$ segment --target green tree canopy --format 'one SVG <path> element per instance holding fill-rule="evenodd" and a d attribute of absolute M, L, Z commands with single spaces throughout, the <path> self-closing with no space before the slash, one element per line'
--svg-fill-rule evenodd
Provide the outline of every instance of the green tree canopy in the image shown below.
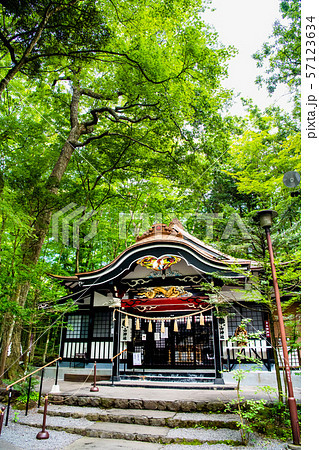
<path fill-rule="evenodd" d="M 20 351 L 21 321 L 16 322 L 18 309 L 34 304 L 33 282 L 39 267 L 39 261 L 49 263 L 50 247 L 47 240 L 52 213 L 67 205 L 71 200 L 94 209 L 116 205 L 118 211 L 126 201 L 126 209 L 147 201 L 134 192 L 136 186 L 149 186 L 155 192 L 155 182 L 149 181 L 152 176 L 160 176 L 166 189 L 189 160 L 188 147 L 181 145 L 187 132 L 194 124 L 196 111 L 205 108 L 213 112 L 212 126 L 217 135 L 223 128 L 219 114 L 230 94 L 221 87 L 221 80 L 227 73 L 227 60 L 233 53 L 233 49 L 218 48 L 216 34 L 211 33 L 200 19 L 201 1 L 167 0 L 140 2 L 132 2 L 100 0 L 94 3 L 83 0 L 57 1 L 42 1 L 26 3 L 22 2 L 2 3 L 4 29 L 0 38 L 5 65 L 2 69 L 4 95 L 1 104 L 3 191 L 16 200 L 26 218 L 26 231 L 21 230 L 14 264 L 22 269 L 20 277 L 13 273 L 10 301 L 16 304 L 17 308 L 8 309 L 2 324 L 3 340 L 0 368 L 3 372 L 10 335 L 14 341 L 11 358 L 15 364 Z M 3 216 L 2 223 L 4 235 L 15 230 Z M 78 266 L 90 262 L 81 255 L 77 255 Z M 15 244 L 15 238 L 5 241 L 9 247 Z"/>
<path fill-rule="evenodd" d="M 266 85 L 269 93 L 273 93 L 279 84 L 284 84 L 289 87 L 294 96 L 296 107 L 296 113 L 299 114 L 300 110 L 301 61 L 301 0 L 285 0 L 280 2 L 280 10 L 282 14 L 282 21 L 276 21 L 273 28 L 273 34 L 270 41 L 263 44 L 263 48 L 252 56 L 257 62 L 257 66 L 265 69 L 266 75 L 257 77 L 257 83 Z"/>

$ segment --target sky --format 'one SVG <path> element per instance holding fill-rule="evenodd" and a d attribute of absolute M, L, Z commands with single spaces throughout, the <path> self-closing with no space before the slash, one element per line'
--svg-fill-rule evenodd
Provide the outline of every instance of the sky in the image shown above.
<path fill-rule="evenodd" d="M 262 108 L 274 103 L 290 111 L 291 107 L 288 102 L 289 98 L 287 91 L 284 87 L 277 88 L 274 94 L 270 97 L 268 94 L 266 87 L 260 88 L 254 83 L 257 76 L 262 74 L 262 69 L 257 68 L 256 61 L 252 59 L 252 55 L 257 51 L 261 49 L 264 42 L 268 41 L 269 37 L 272 33 L 273 25 L 276 19 L 281 19 L 281 14 L 279 10 L 279 0 L 212 0 L 211 8 L 215 8 L 215 11 L 208 11 L 203 16 L 204 20 L 215 28 L 219 35 L 219 40 L 225 45 L 232 45 L 239 50 L 238 55 L 229 62 L 229 78 L 222 83 L 227 88 L 234 88 L 235 92 L 241 94 L 236 102 L 236 106 L 232 108 L 231 112 L 235 114 L 245 113 L 240 101 L 240 96 L 247 98 L 252 98 L 257 105 Z"/>

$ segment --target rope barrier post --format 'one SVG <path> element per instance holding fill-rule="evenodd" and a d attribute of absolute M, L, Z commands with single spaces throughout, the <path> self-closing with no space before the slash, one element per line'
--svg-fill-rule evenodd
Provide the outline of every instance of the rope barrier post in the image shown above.
<path fill-rule="evenodd" d="M 3 407 L 5 406 L 1 407 L 0 420 L 0 435 L 1 437 L 2 428 L 4 419 L 4 415 L 5 407 Z"/>
<path fill-rule="evenodd" d="M 96 362 L 94 362 L 94 383 L 90 390 L 90 392 L 98 392 L 99 390 L 99 389 L 96 385 Z"/>
<path fill-rule="evenodd" d="M 38 408 L 40 407 L 41 399 L 42 389 L 43 383 L 44 373 L 44 369 L 42 369 L 41 376 L 40 386 L 39 391 L 38 404 Z"/>
<path fill-rule="evenodd" d="M 7 410 L 5 426 L 8 426 L 8 422 L 9 416 L 10 407 L 12 395 L 12 387 L 10 387 L 9 390 L 8 401 Z"/>
<path fill-rule="evenodd" d="M 43 420 L 42 431 L 41 431 L 37 434 L 36 438 L 40 440 L 49 438 L 49 434 L 48 431 L 45 430 L 46 424 L 46 420 L 48 401 L 48 395 L 45 396 L 45 401 L 43 415 Z"/>
<path fill-rule="evenodd" d="M 28 412 L 29 405 L 29 401 L 31 389 L 31 386 L 32 376 L 30 376 L 29 379 L 28 391 L 27 396 L 26 408 L 25 412 L 25 416 L 27 416 Z"/>

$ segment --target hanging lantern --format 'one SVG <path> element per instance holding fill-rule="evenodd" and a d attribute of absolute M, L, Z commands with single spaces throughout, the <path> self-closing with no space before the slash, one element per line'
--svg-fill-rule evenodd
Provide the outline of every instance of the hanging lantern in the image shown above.
<path fill-rule="evenodd" d="M 128 317 L 129 316 L 125 315 L 124 326 L 127 327 L 129 326 L 129 322 Z"/>
<path fill-rule="evenodd" d="M 140 322 L 139 318 L 136 318 L 136 325 L 135 329 L 138 330 L 140 330 Z"/>
<path fill-rule="evenodd" d="M 202 313 L 200 313 L 200 325 L 203 325 L 201 326 L 205 325 L 204 317 Z"/>
<path fill-rule="evenodd" d="M 148 328 L 148 332 L 152 332 L 153 331 L 152 326 L 152 321 L 149 321 Z"/>
<path fill-rule="evenodd" d="M 178 332 L 178 324 L 176 320 L 174 322 L 174 332 Z"/>
<path fill-rule="evenodd" d="M 164 320 L 162 320 L 161 327 L 161 333 L 164 334 L 165 332 L 165 325 Z"/>
<path fill-rule="evenodd" d="M 187 330 L 191 330 L 191 321 L 189 316 L 187 319 L 187 324 L 186 328 Z"/>

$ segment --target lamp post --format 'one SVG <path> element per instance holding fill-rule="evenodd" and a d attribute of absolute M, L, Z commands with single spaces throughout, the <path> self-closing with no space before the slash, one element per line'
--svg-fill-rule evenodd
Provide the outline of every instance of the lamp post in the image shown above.
<path fill-rule="evenodd" d="M 281 336 L 285 371 L 288 390 L 288 402 L 293 438 L 293 443 L 296 445 L 300 445 L 300 431 L 297 410 L 296 401 L 294 397 L 290 368 L 289 364 L 287 343 L 282 311 L 279 291 L 277 278 L 270 233 L 270 228 L 272 224 L 272 219 L 278 215 L 276 211 L 272 210 L 260 210 L 255 213 L 255 219 L 259 220 L 260 224 L 265 230 L 270 260 L 276 304 L 277 308 L 278 318 Z"/>

